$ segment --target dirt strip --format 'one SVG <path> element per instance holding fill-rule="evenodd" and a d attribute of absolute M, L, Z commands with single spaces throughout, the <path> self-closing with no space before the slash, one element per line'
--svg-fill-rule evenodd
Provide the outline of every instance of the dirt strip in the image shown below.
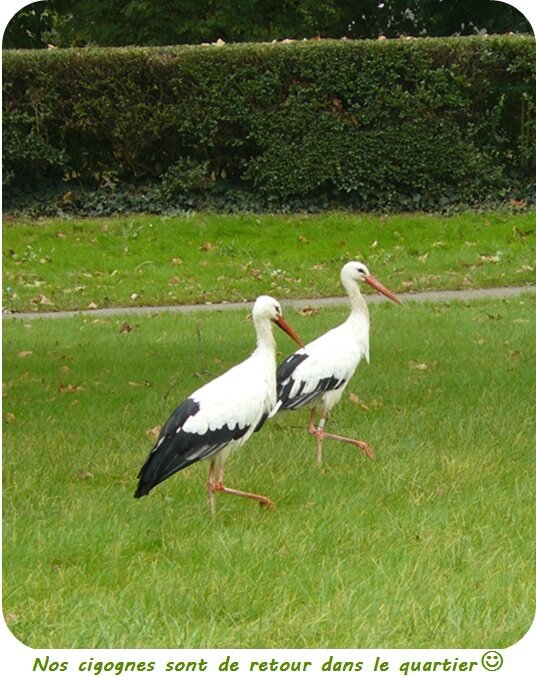
<path fill-rule="evenodd" d="M 160 306 L 126 307 L 117 307 L 87 310 L 65 311 L 3 313 L 3 319 L 21 319 L 25 320 L 40 319 L 65 318 L 80 315 L 96 317 L 133 314 L 144 315 L 165 312 L 185 313 L 194 312 L 233 310 L 248 308 L 254 302 L 225 302 L 215 303 Z M 503 287 L 480 289 L 431 291 L 397 294 L 405 302 L 430 302 L 460 300 L 465 301 L 476 299 L 501 299 L 513 297 L 528 293 L 536 293 L 536 285 L 517 287 Z M 282 306 L 289 306 L 300 309 L 307 307 L 315 308 L 344 305 L 348 305 L 348 298 L 345 296 L 310 299 L 280 299 Z M 366 299 L 369 304 L 387 301 L 385 297 L 378 294 L 367 294 Z"/>

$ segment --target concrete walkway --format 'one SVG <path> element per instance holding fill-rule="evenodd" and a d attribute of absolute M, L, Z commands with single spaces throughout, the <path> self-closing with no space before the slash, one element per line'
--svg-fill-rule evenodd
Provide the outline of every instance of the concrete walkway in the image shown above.
<path fill-rule="evenodd" d="M 97 317 L 132 314 L 137 315 L 144 315 L 165 312 L 187 313 L 192 312 L 235 310 L 252 306 L 252 302 L 226 302 L 220 303 L 194 304 L 186 305 L 109 308 L 90 310 L 35 312 L 7 313 L 2 314 L 4 319 L 16 318 L 25 320 L 34 319 L 67 318 L 79 315 Z M 416 302 L 485 299 L 485 298 L 500 299 L 514 297 L 526 293 L 536 293 L 536 284 L 518 287 L 503 287 L 469 290 L 431 291 L 397 294 L 405 302 Z M 348 305 L 348 300 L 346 296 L 312 299 L 281 299 L 282 307 L 302 308 L 306 307 L 317 308 L 331 306 Z M 366 299 L 369 304 L 387 301 L 381 294 L 367 294 Z"/>

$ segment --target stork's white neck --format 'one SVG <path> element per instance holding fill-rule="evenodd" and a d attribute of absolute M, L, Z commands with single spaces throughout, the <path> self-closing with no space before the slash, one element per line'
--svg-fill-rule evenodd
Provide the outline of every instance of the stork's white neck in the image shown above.
<path fill-rule="evenodd" d="M 273 331 L 272 322 L 269 320 L 264 318 L 254 321 L 257 338 L 257 350 L 271 356 L 275 360 L 276 345 L 274 336 L 273 335 Z"/>
<path fill-rule="evenodd" d="M 369 311 L 365 300 L 360 290 L 359 284 L 354 281 L 346 282 L 342 281 L 347 292 L 350 301 L 351 309 L 351 314 L 364 315 L 368 322 L 369 316 Z"/>

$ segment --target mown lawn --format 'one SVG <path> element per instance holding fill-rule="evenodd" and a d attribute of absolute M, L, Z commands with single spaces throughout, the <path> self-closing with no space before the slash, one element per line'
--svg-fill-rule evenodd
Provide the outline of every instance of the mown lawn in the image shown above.
<path fill-rule="evenodd" d="M 264 493 L 276 501 L 276 512 L 262 511 L 253 503 L 229 496 L 219 497 L 217 519 L 210 518 L 205 487 L 207 466 L 200 463 L 164 482 L 148 498 L 133 500 L 136 474 L 151 446 L 150 429 L 163 422 L 178 400 L 250 352 L 254 335 L 243 311 L 181 316 L 166 314 L 132 318 L 4 321 L 4 615 L 16 637 L 34 647 L 504 647 L 517 641 L 532 623 L 535 605 L 534 498 L 536 418 L 534 405 L 536 296 L 527 295 L 513 300 L 372 307 L 372 362 L 361 366 L 336 410 L 331 430 L 363 437 L 377 453 L 375 463 L 345 445 L 326 442 L 323 469 L 315 467 L 314 441 L 305 434 L 307 411 L 285 413 L 274 419 L 228 462 L 228 485 Z M 343 319 L 344 308 L 304 314 L 289 310 L 287 316 L 306 341 Z M 277 336 L 281 357 L 293 348 L 283 334 Z"/>
<path fill-rule="evenodd" d="M 37 222 L 5 221 L 3 247 L 4 308 L 11 311 L 69 309 L 251 300 L 264 291 L 282 298 L 299 297 L 319 297 L 342 294 L 337 270 L 348 260 L 361 258 L 384 283 L 398 291 L 466 288 L 523 284 L 535 280 L 536 234 L 534 213 L 520 214 L 470 212 L 449 217 L 419 214 L 387 216 L 336 213 L 317 215 L 245 215 L 197 214 L 181 217 L 136 216 L 81 220 L 44 220 Z"/>

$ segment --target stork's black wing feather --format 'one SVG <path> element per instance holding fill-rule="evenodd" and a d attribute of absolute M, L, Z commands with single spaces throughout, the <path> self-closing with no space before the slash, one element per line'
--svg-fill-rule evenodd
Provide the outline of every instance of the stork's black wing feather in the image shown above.
<path fill-rule="evenodd" d="M 295 410 L 312 402 L 325 392 L 338 389 L 345 384 L 346 379 L 331 376 L 319 379 L 311 390 L 310 384 L 302 380 L 296 390 L 295 387 L 297 382 L 293 375 L 296 369 L 308 356 L 306 352 L 298 351 L 289 357 L 283 362 L 279 366 L 277 370 L 277 395 L 278 401 L 275 410 L 288 409 Z"/>
<path fill-rule="evenodd" d="M 249 430 L 249 426 L 229 428 L 226 424 L 216 429 L 209 429 L 201 434 L 183 431 L 184 423 L 199 411 L 199 405 L 194 399 L 187 399 L 177 408 L 162 428 L 157 441 L 143 466 L 138 474 L 139 482 L 134 496 L 138 498 L 148 494 L 152 488 L 180 470 L 219 451 L 232 441 L 242 438 Z"/>

